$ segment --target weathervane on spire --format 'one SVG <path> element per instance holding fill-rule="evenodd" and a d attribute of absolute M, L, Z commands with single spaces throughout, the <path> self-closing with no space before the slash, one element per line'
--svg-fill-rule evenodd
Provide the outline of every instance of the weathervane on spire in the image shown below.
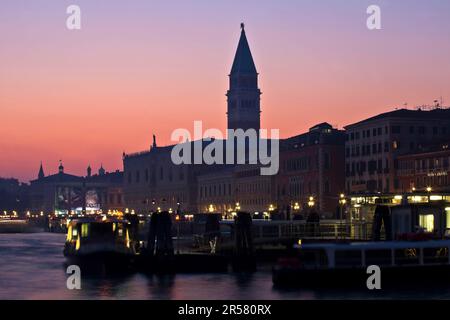
<path fill-rule="evenodd" d="M 245 25 L 242 21 L 240 25 L 242 30 L 244 31 L 244 29 Z"/>

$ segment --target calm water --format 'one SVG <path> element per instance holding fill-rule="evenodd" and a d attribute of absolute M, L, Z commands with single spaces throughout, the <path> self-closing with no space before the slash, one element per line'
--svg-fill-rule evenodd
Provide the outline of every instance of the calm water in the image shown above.
<path fill-rule="evenodd" d="M 365 290 L 358 291 L 345 289 L 339 290 L 282 290 L 273 288 L 270 270 L 260 271 L 251 275 L 245 274 L 184 274 L 173 276 L 148 276 L 140 274 L 133 274 L 125 277 L 112 279 L 103 277 L 91 278 L 82 278 L 82 290 L 67 290 L 66 285 L 67 276 L 65 272 L 62 250 L 65 236 L 61 234 L 38 233 L 34 234 L 0 234 L 0 299 L 216 299 L 220 300 L 229 299 L 340 299 L 419 298 L 450 299 L 450 288 L 429 289 L 421 288 L 405 289 L 387 292 L 383 290 L 376 292 Z"/>

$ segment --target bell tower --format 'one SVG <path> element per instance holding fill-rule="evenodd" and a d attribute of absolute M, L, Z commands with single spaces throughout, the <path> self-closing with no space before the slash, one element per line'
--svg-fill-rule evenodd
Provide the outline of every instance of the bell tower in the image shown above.
<path fill-rule="evenodd" d="M 251 129 L 260 130 L 260 98 L 261 92 L 258 86 L 258 75 L 248 43 L 243 23 L 241 23 L 241 34 L 229 78 L 229 89 L 226 94 L 227 98 L 227 107 L 228 129 L 242 129 L 244 130 Z"/>

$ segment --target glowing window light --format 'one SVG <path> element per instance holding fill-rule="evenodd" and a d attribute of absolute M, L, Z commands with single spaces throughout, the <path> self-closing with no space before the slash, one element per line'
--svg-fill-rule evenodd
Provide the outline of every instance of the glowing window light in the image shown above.
<path fill-rule="evenodd" d="M 81 236 L 84 237 L 88 237 L 88 233 L 89 225 L 87 223 L 83 223 L 81 227 Z"/>
<path fill-rule="evenodd" d="M 446 228 L 449 229 L 450 229 L 450 207 L 446 207 L 445 209 L 446 213 Z"/>
<path fill-rule="evenodd" d="M 81 241 L 80 239 L 82 238 L 78 237 L 76 243 L 76 250 L 79 250 L 80 249 Z"/>
<path fill-rule="evenodd" d="M 68 226 L 67 239 L 68 242 L 72 240 L 72 226 Z"/>
<path fill-rule="evenodd" d="M 431 201 L 439 201 L 443 199 L 443 197 L 438 195 L 431 195 L 430 198 Z"/>
<path fill-rule="evenodd" d="M 424 215 L 419 215 L 419 225 L 420 227 L 425 229 L 428 232 L 433 232 L 434 230 L 434 215 L 432 214 L 428 214 Z"/>
<path fill-rule="evenodd" d="M 127 248 L 130 248 L 130 241 L 129 232 L 127 228 L 126 233 L 126 240 L 125 238 Z"/>

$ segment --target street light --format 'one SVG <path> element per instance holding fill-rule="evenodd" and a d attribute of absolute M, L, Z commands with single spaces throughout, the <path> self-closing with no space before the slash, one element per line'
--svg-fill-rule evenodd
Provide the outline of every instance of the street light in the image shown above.
<path fill-rule="evenodd" d="M 313 207 L 315 205 L 314 198 L 315 197 L 311 196 L 309 198 L 308 205 L 309 207 Z"/>
<path fill-rule="evenodd" d="M 340 219 L 342 222 L 343 214 L 343 208 L 346 203 L 345 194 L 341 193 L 339 198 L 340 210 Z"/>

